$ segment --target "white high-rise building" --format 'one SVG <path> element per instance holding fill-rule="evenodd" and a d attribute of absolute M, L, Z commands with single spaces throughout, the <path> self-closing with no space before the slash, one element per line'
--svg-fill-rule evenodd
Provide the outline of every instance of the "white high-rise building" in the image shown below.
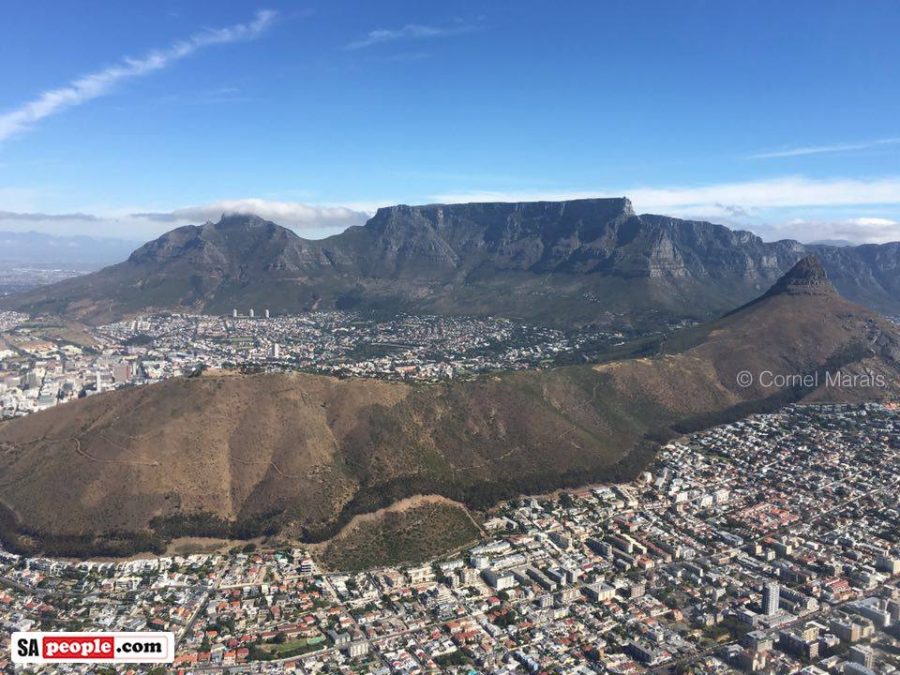
<path fill-rule="evenodd" d="M 265 309 L 265 318 L 268 319 L 270 318 L 270 311 L 269 309 Z"/>
<path fill-rule="evenodd" d="M 779 609 L 780 593 L 780 587 L 778 583 L 772 582 L 765 585 L 763 591 L 762 607 L 765 615 L 771 616 L 777 613 Z"/>
<path fill-rule="evenodd" d="M 255 313 L 253 308 L 250 308 L 249 312 L 249 316 L 250 318 L 254 318 L 255 317 Z"/>
<path fill-rule="evenodd" d="M 238 314 L 238 310 L 236 309 L 237 308 L 233 309 L 233 315 L 232 313 L 233 318 L 237 318 Z"/>

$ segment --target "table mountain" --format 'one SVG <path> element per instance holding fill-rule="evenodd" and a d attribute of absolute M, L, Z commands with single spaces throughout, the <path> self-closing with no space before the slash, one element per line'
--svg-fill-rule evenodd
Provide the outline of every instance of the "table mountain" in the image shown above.
<path fill-rule="evenodd" d="M 178 228 L 137 249 L 126 261 L 91 274 L 1 300 L 3 306 L 31 312 L 66 314 L 98 323 L 153 309 L 230 313 L 232 309 L 268 308 L 277 313 L 323 308 L 504 315 L 557 324 L 597 322 L 616 314 L 641 322 L 676 317 L 708 318 L 755 298 L 804 255 L 815 252 L 843 295 L 880 311 L 900 316 L 900 244 L 851 247 L 805 246 L 792 240 L 767 243 L 752 234 L 705 222 L 635 214 L 627 198 L 547 202 L 396 206 L 380 209 L 366 224 L 322 240 L 308 241 L 273 223 L 248 215 L 226 215 L 219 222 Z"/>

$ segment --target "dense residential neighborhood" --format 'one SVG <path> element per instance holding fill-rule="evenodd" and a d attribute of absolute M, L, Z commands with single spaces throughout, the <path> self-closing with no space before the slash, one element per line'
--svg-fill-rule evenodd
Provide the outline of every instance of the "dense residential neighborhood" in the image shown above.
<path fill-rule="evenodd" d="M 581 354 L 622 342 L 631 333 L 627 327 L 618 332 L 583 330 L 568 333 L 497 318 L 408 316 L 379 320 L 343 312 L 317 312 L 281 317 L 270 316 L 268 310 L 248 309 L 244 315 L 235 310 L 231 317 L 171 314 L 146 316 L 93 329 L 78 342 L 63 335 L 49 340 L 19 312 L 0 312 L 0 417 L 20 416 L 101 391 L 155 382 L 170 377 L 193 374 L 205 368 L 232 368 L 248 372 L 297 370 L 331 375 L 413 380 L 437 380 L 491 371 L 533 368 L 554 364 L 561 359 L 583 359 Z"/>
<path fill-rule="evenodd" d="M 890 673 L 900 667 L 900 546 L 898 542 L 900 407 L 871 405 L 796 406 L 697 433 L 666 445 L 654 463 L 636 481 L 511 500 L 486 514 L 480 543 L 449 558 L 351 574 L 323 569 L 314 551 L 293 543 L 273 546 L 238 545 L 227 552 L 108 562 L 70 562 L 3 554 L 0 605 L 3 632 L 32 629 L 174 631 L 178 645 L 174 672 L 427 673 L 641 673 L 645 672 Z M 70 665 L 65 672 L 93 672 L 90 666 Z"/>

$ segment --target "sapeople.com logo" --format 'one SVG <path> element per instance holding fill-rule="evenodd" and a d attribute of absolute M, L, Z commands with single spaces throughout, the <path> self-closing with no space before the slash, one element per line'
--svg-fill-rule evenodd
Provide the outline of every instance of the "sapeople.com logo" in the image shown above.
<path fill-rule="evenodd" d="M 81 632 L 14 632 L 11 639 L 12 661 L 17 664 L 80 663 L 170 663 L 174 660 L 174 634 L 170 632 L 115 633 Z"/>

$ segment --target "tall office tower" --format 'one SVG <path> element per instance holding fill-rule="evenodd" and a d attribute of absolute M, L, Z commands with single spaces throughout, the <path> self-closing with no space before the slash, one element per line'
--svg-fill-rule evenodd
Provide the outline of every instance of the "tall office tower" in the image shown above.
<path fill-rule="evenodd" d="M 780 592 L 780 587 L 778 583 L 772 582 L 765 585 L 763 591 L 762 607 L 764 614 L 770 616 L 776 614 L 779 608 Z"/>
<path fill-rule="evenodd" d="M 232 313 L 233 318 L 237 318 L 238 314 L 238 310 L 236 309 L 237 308 L 233 309 L 233 315 Z"/>
<path fill-rule="evenodd" d="M 249 316 L 250 318 L 254 318 L 255 317 L 255 313 L 253 308 L 250 308 L 249 312 Z"/>
<path fill-rule="evenodd" d="M 269 309 L 265 309 L 265 318 L 268 319 L 270 318 L 270 313 Z"/>

